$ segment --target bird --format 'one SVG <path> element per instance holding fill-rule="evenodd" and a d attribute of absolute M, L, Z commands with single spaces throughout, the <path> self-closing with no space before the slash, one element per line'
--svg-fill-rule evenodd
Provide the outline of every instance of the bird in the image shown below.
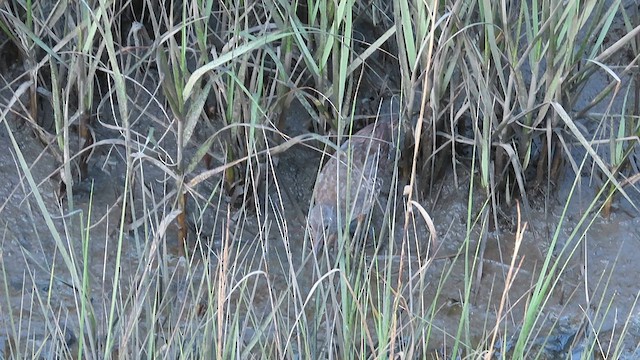
<path fill-rule="evenodd" d="M 376 204 L 381 191 L 386 182 L 390 181 L 395 160 L 394 129 L 395 117 L 391 115 L 379 116 L 377 121 L 368 125 L 354 134 L 340 146 L 336 153 L 332 155 L 318 174 L 312 197 L 312 206 L 309 212 L 308 221 L 312 241 L 313 251 L 317 254 L 324 246 L 331 247 L 338 237 L 339 225 L 352 232 L 369 215 Z"/>

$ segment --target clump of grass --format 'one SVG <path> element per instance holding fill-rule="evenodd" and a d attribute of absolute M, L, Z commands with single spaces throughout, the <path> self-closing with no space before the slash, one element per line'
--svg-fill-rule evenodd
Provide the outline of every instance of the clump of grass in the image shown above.
<path fill-rule="evenodd" d="M 604 298 L 588 300 L 596 310 L 583 316 L 581 330 L 563 330 L 560 322 L 545 316 L 564 273 L 573 265 L 588 231 L 601 213 L 608 214 L 616 192 L 636 204 L 623 188 L 634 182 L 632 153 L 637 146 L 637 85 L 625 80 L 637 65 L 637 56 L 619 73 L 605 62 L 634 41 L 638 29 L 618 0 L 609 6 L 597 1 L 540 2 L 526 3 L 449 1 L 445 2 L 395 1 L 391 8 L 377 2 L 323 1 L 249 3 L 204 1 L 173 3 L 159 9 L 149 0 L 122 12 L 110 3 L 91 1 L 72 7 L 59 2 L 48 12 L 44 3 L 10 1 L 0 10 L 0 27 L 21 52 L 26 75 L 1 112 L 27 198 L 47 226 L 39 247 L 55 249 L 54 259 L 42 265 L 26 247 L 21 249 L 27 265 L 22 292 L 31 304 L 18 304 L 10 294 L 10 269 L 2 268 L 2 313 L 9 314 L 4 358 L 112 358 L 121 356 L 157 358 L 396 358 L 479 357 L 526 358 L 544 356 L 553 331 L 578 339 L 564 351 L 620 357 L 632 318 L 628 316 L 617 344 L 608 349 L 598 348 L 610 305 Z M 287 218 L 281 182 L 275 171 L 278 153 L 321 137 L 315 135 L 287 136 L 285 123 L 309 116 L 323 129 L 326 123 L 340 135 L 352 132 L 368 64 L 384 49 L 397 49 L 390 56 L 398 71 L 402 121 L 413 137 L 407 184 L 401 193 L 397 175 L 390 193 L 383 250 L 349 249 L 348 234 L 341 233 L 344 250 L 314 259 L 296 223 Z M 429 193 L 442 170 L 451 167 L 454 179 L 469 178 L 464 237 L 452 255 L 428 257 L 442 249 L 419 228 L 433 221 L 419 195 Z M 538 186 L 555 184 L 567 159 L 575 181 L 538 269 L 524 269 L 522 244 L 528 240 L 529 191 Z M 65 206 L 55 215 L 6 115 L 27 94 L 29 101 L 25 117 L 55 158 L 67 192 Z M 73 199 L 76 181 L 90 177 L 91 152 L 98 150 L 120 173 L 115 212 L 102 212 L 92 199 L 82 205 Z M 513 251 L 502 260 L 503 274 L 488 290 L 482 276 L 491 229 L 516 198 L 522 199 L 525 222 L 518 216 Z M 565 240 L 562 236 L 569 204 L 588 165 L 601 173 L 600 189 Z M 578 108 L 581 93 L 595 71 L 606 71 L 614 80 L 594 101 L 612 96 L 604 114 L 589 113 L 594 103 Z M 383 27 L 375 41 L 356 45 L 356 21 L 386 8 L 386 17 L 366 21 Z M 616 15 L 622 14 L 628 34 L 601 51 Z M 53 126 L 47 130 L 37 110 L 44 98 L 52 109 Z M 597 119 L 600 130 L 590 138 L 581 128 L 582 117 Z M 291 102 L 298 101 L 308 114 L 286 121 Z M 114 233 L 98 234 L 94 229 L 102 222 L 117 223 Z M 103 265 L 95 268 L 97 242 L 104 245 Z M 12 316 L 15 308 L 29 308 L 33 318 Z M 479 296 L 498 299 L 478 309 Z M 44 289 L 34 285 L 44 277 L 50 285 Z M 620 96 L 625 102 L 620 110 L 613 101 Z M 214 159 L 207 170 L 201 163 L 205 158 Z M 81 145 L 74 145 L 74 123 Z M 172 252 L 177 237 L 181 254 Z M 526 291 L 515 284 L 529 280 Z M 404 214 L 402 226 L 394 224 Z"/>

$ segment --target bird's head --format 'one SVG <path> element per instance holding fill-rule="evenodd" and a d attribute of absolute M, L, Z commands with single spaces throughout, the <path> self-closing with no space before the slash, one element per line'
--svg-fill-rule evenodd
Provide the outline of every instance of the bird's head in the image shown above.
<path fill-rule="evenodd" d="M 316 204 L 310 211 L 308 219 L 308 223 L 309 225 L 311 238 L 313 242 L 313 250 L 316 254 L 321 250 L 323 246 L 330 246 L 337 234 L 337 230 L 336 211 L 331 206 L 324 204 Z"/>

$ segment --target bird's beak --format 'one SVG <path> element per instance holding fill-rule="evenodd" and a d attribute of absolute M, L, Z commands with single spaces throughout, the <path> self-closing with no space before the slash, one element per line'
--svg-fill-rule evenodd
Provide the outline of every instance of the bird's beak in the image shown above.
<path fill-rule="evenodd" d="M 313 234 L 313 249 L 314 255 L 318 255 L 322 249 L 322 248 L 324 241 L 324 236 L 323 231 L 317 231 L 319 232 Z"/>

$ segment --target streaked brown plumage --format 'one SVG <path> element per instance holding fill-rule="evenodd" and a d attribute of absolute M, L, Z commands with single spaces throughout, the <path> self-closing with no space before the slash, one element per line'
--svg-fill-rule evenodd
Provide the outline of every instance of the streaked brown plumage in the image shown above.
<path fill-rule="evenodd" d="M 369 125 L 352 135 L 328 161 L 318 175 L 313 195 L 313 206 L 310 211 L 308 220 L 314 247 L 316 252 L 324 246 L 330 246 L 336 240 L 339 226 L 345 228 L 356 221 L 362 221 L 370 212 L 377 202 L 381 189 L 390 178 L 395 158 L 395 147 L 392 140 L 394 136 L 392 116 L 384 116 L 377 122 Z"/>

